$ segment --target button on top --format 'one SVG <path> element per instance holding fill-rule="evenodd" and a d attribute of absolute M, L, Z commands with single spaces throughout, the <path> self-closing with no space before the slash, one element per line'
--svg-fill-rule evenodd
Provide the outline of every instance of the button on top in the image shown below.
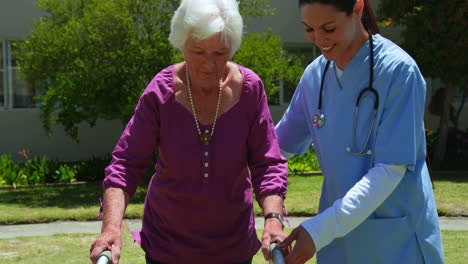
<path fill-rule="evenodd" d="M 205 156 L 209 156 L 207 155 L 210 153 L 206 152 L 204 154 Z"/>
<path fill-rule="evenodd" d="M 209 133 L 209 130 L 205 130 L 205 133 Z"/>

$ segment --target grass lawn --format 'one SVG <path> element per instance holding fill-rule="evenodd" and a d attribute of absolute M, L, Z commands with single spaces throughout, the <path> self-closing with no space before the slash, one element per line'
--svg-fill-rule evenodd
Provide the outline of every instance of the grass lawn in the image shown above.
<path fill-rule="evenodd" d="M 71 235 L 56 235 L 44 237 L 32 237 L 12 239 L 0 239 L 0 263 L 7 264 L 13 264 L 56 263 L 66 263 L 71 264 L 86 263 L 90 263 L 88 258 L 90 245 L 97 237 L 97 235 L 83 234 L 73 234 Z M 465 249 L 468 244 L 468 231 L 444 231 L 442 233 L 445 255 L 445 262 L 449 264 L 463 264 L 468 262 L 468 251 Z M 122 255 L 120 263 L 125 264 L 132 263 L 145 263 L 144 257 L 144 253 L 135 242 L 134 244 L 130 232 L 123 233 L 123 244 Z M 253 264 L 267 263 L 263 258 L 263 254 L 259 251 L 254 257 Z M 315 257 L 306 263 L 310 264 L 316 263 Z M 261 237 L 261 231 L 257 231 L 259 238 Z M 287 233 L 291 232 L 291 229 L 286 229 Z"/>
<path fill-rule="evenodd" d="M 41 187 L 0 190 L 0 224 L 43 222 L 59 220 L 87 220 L 96 219 L 101 193 L 101 186 L 97 184 L 87 184 L 56 187 Z M 88 263 L 89 245 L 99 236 L 94 234 L 74 234 L 72 235 L 56 235 L 44 237 L 34 237 L 0 240 L 0 263 L 44 263 L 46 259 L 48 263 Z M 435 187 L 434 191 L 440 214 L 455 215 L 468 212 L 468 191 L 468 178 L 466 174 L 435 174 Z M 289 192 L 285 203 L 291 215 L 312 215 L 316 212 L 323 178 L 319 176 L 291 176 L 288 181 L 289 187 Z M 446 263 L 468 263 L 468 231 L 443 231 L 442 232 Z M 134 243 L 130 233 L 126 232 L 124 236 L 124 245 L 121 263 L 144 263 L 144 256 L 142 250 Z M 142 186 L 137 192 L 127 211 L 126 218 L 141 217 L 146 189 Z M 254 258 L 254 263 L 265 263 L 260 251 Z M 255 204 L 255 211 L 260 213 L 260 209 Z M 316 263 L 314 258 L 306 263 Z M 292 229 L 286 229 L 288 233 Z"/>
<path fill-rule="evenodd" d="M 8 189 L 0 189 L 0 224 L 47 222 L 59 220 L 96 220 L 99 207 L 99 197 L 103 194 L 100 184 L 87 184 L 85 185 L 75 185 L 56 187 L 43 187 Z M 468 175 L 450 174 L 435 174 L 434 192 L 439 213 L 443 215 L 451 215 L 466 214 L 468 210 L 468 191 Z M 289 191 L 285 203 L 290 215 L 312 215 L 317 211 L 323 176 L 290 176 L 288 182 Z M 125 218 L 139 218 L 142 214 L 146 188 L 139 187 L 134 198 L 128 207 Z M 260 208 L 254 202 L 254 209 L 257 214 L 261 214 Z"/>
<path fill-rule="evenodd" d="M 434 193 L 437 205 L 438 210 L 440 214 L 444 214 L 449 216 L 456 215 L 461 215 L 468 216 L 468 173 L 465 172 L 465 174 L 461 173 L 447 173 L 443 174 L 437 173 L 434 174 L 435 181 L 434 182 Z"/>
<path fill-rule="evenodd" d="M 77 185 L 54 187 L 45 187 L 23 188 L 4 190 L 0 190 L 0 224 L 47 222 L 58 220 L 96 220 L 99 207 L 99 198 L 102 193 L 102 187 L 97 184 L 88 184 L 84 185 Z M 285 203 L 290 214 L 303 215 L 311 215 L 318 210 L 318 199 L 323 178 L 321 177 L 308 177 L 292 176 L 289 180 L 289 192 Z M 146 187 L 139 187 L 135 196 L 126 211 L 126 218 L 136 218 L 141 217 L 143 211 L 143 207 L 146 191 Z M 261 215 L 261 211 L 257 203 L 254 203 L 256 212 Z"/>

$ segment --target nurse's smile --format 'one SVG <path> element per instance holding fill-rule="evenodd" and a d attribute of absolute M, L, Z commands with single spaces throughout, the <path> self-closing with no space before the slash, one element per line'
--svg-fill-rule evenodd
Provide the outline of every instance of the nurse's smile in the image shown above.
<path fill-rule="evenodd" d="M 328 47 L 321 47 L 322 52 L 330 52 L 331 50 L 336 44 L 334 44 Z"/>

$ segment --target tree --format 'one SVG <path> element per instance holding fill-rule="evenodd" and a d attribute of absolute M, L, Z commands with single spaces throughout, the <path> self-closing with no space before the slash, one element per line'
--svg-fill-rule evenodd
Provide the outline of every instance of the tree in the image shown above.
<path fill-rule="evenodd" d="M 301 63 L 304 59 L 296 56 L 288 55 L 286 51 L 282 47 L 282 43 L 281 38 L 270 30 L 264 33 L 250 33 L 243 38 L 243 44 L 234 57 L 233 61 L 252 69 L 261 77 L 265 87 L 269 87 L 266 91 L 269 103 L 278 103 L 279 99 L 277 95 L 280 88 L 280 81 L 297 84 L 304 70 Z"/>
<path fill-rule="evenodd" d="M 435 161 L 440 163 L 445 157 L 448 134 L 448 122 L 450 118 L 451 103 L 455 87 L 462 84 L 462 89 L 466 90 L 466 72 L 468 60 L 467 54 L 468 50 L 467 45 L 468 38 L 466 32 L 468 7 L 465 0 L 448 0 L 444 1 L 436 0 L 382 0 L 379 7 L 379 19 L 385 24 L 395 24 L 403 26 L 401 36 L 403 40 L 402 46 L 417 62 L 424 76 L 428 77 L 439 78 L 445 83 L 445 89 L 440 116 L 439 136 L 434 154 Z"/>
<path fill-rule="evenodd" d="M 41 0 L 37 2 L 38 8 L 50 14 L 35 23 L 35 28 L 25 40 L 19 44 L 19 65 L 22 76 L 31 86 L 45 90 L 38 98 L 41 102 L 41 115 L 45 129 L 49 134 L 53 125 L 62 124 L 71 137 L 78 140 L 78 132 L 77 125 L 84 120 L 93 126 L 98 118 L 127 120 L 133 111 L 135 100 L 156 71 L 160 70 L 170 62 L 174 52 L 167 39 L 171 14 L 170 7 L 174 8 L 176 1 L 141 1 L 133 0 L 111 1 L 89 0 Z"/>
<path fill-rule="evenodd" d="M 37 0 L 37 7 L 48 14 L 35 22 L 32 33 L 18 44 L 19 52 L 19 65 L 22 77 L 35 89 L 41 91 L 37 99 L 41 104 L 41 118 L 46 131 L 50 136 L 53 125 L 62 124 L 67 134 L 78 142 L 78 123 L 86 122 L 93 126 L 98 119 L 119 119 L 123 123 L 127 123 L 133 112 L 139 97 L 147 85 L 157 72 L 181 59 L 181 54 L 170 45 L 168 38 L 172 14 L 179 4 L 178 0 L 59 0 Z M 247 0 L 241 2 L 239 7 L 244 16 L 260 16 L 273 14 L 273 10 L 268 4 L 268 0 Z M 278 49 L 275 54 L 279 55 L 284 54 L 281 47 L 271 46 Z M 253 63 L 250 66 L 255 70 L 262 65 Z M 264 89 L 277 89 L 269 83 Z"/>

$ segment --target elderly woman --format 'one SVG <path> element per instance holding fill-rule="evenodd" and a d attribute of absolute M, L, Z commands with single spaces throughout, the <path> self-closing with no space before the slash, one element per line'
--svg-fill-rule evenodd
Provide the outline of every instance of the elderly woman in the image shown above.
<path fill-rule="evenodd" d="M 142 231 L 132 234 L 145 252 L 147 263 L 251 263 L 252 258 L 261 247 L 266 259 L 270 242 L 284 240 L 282 216 L 283 202 L 287 189 L 287 163 L 280 153 L 262 82 L 253 71 L 228 61 L 240 47 L 243 25 L 235 0 L 183 0 L 172 20 L 170 39 L 172 44 L 183 52 L 186 61 L 168 67 L 156 75 L 142 95 L 131 118 L 113 152 L 113 158 L 106 170 L 106 177 L 103 183 L 104 195 L 104 216 L 101 236 L 92 244 L 90 257 L 94 264 L 98 254 L 107 249 L 112 251 L 113 263 L 118 263 L 122 244 L 120 225 L 127 205 L 135 193 L 141 175 L 151 163 L 153 152 L 158 149 L 159 155 L 153 176 L 149 184 L 142 222 Z M 257 237 L 254 225 L 252 187 L 266 219 L 261 244 Z"/>

